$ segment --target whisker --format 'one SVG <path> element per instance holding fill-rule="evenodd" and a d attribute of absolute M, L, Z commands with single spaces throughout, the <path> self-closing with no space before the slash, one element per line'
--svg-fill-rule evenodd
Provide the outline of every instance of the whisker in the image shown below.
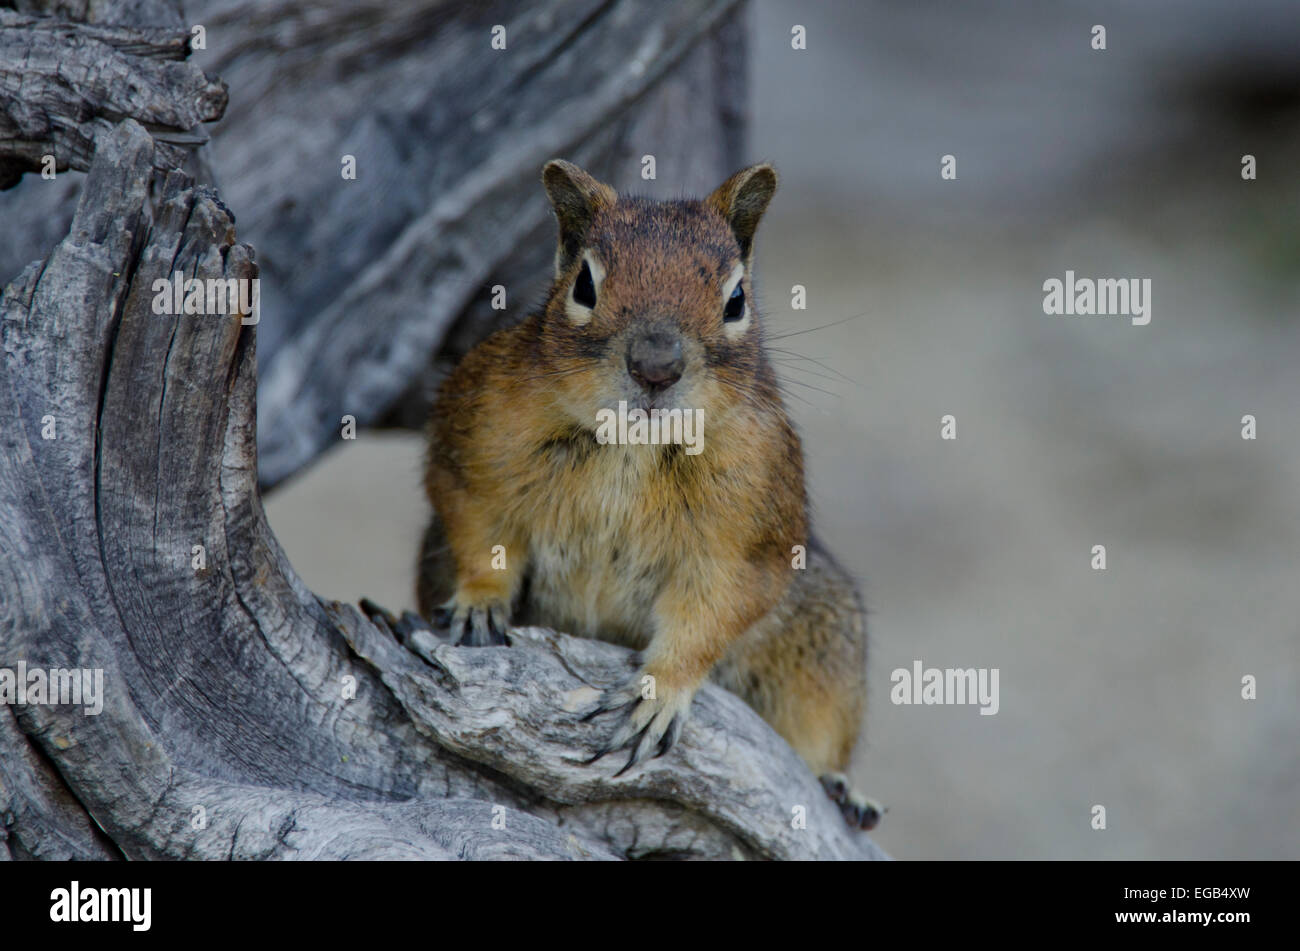
<path fill-rule="evenodd" d="M 776 413 L 783 413 L 783 408 L 776 402 L 749 386 L 734 381 L 719 377 L 718 381 L 744 397 L 747 401 L 761 409 Z"/>
<path fill-rule="evenodd" d="M 869 313 L 863 313 L 815 327 L 805 329 L 771 336 L 767 337 L 766 340 L 773 341 L 830 328 L 869 316 Z"/>
<path fill-rule="evenodd" d="M 771 347 L 769 350 L 813 363 L 846 382 L 859 386 L 864 386 L 861 382 L 842 373 L 833 367 L 817 359 L 782 348 Z"/>
<path fill-rule="evenodd" d="M 837 378 L 829 374 L 819 373 L 806 367 L 791 364 L 784 360 L 774 357 L 773 362 L 778 364 L 783 368 L 782 372 L 794 372 L 805 373 L 824 380 L 831 381 L 835 381 Z"/>
<path fill-rule="evenodd" d="M 812 384 L 790 378 L 786 378 L 780 382 L 785 383 L 791 383 L 809 388 L 830 396 L 839 398 L 839 394 L 833 392 L 816 386 Z"/>
<path fill-rule="evenodd" d="M 571 375 L 590 369 L 586 364 L 568 368 L 563 368 L 531 376 L 518 378 L 515 382 L 531 382 L 539 380 L 550 379 Z"/>

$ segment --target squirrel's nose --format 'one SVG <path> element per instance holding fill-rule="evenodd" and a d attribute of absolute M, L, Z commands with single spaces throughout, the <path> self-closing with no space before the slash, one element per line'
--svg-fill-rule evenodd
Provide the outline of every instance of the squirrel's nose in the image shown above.
<path fill-rule="evenodd" d="M 680 339 L 666 334 L 655 333 L 639 337 L 633 341 L 628 350 L 627 363 L 629 373 L 637 382 L 650 392 L 667 388 L 681 378 L 685 366 Z"/>

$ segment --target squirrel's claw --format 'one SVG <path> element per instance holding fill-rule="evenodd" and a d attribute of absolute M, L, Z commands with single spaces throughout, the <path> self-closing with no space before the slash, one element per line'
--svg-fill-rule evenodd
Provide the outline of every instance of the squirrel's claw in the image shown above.
<path fill-rule="evenodd" d="M 505 605 L 495 602 L 479 605 L 462 606 L 454 598 L 435 610 L 433 620 L 436 625 L 447 629 L 453 646 L 495 646 L 507 644 L 508 610 Z"/>
<path fill-rule="evenodd" d="M 829 798 L 839 806 L 846 821 L 851 827 L 870 831 L 878 824 L 886 808 L 876 801 L 858 794 L 853 791 L 846 776 L 841 773 L 827 773 L 820 777 L 820 781 Z"/>
<path fill-rule="evenodd" d="M 608 692 L 597 707 L 582 718 L 586 722 L 603 713 L 631 707 L 610 740 L 583 764 L 590 765 L 610 753 L 629 748 L 633 750 L 628 760 L 615 775 L 619 777 L 641 762 L 664 755 L 678 741 L 688 714 L 693 691 L 675 690 L 652 700 L 641 696 L 638 677 L 627 684 Z"/>
<path fill-rule="evenodd" d="M 589 722 L 602 714 L 625 708 L 635 702 L 636 698 L 620 696 L 612 691 L 604 695 L 600 703 L 592 710 L 581 718 L 580 722 Z M 605 753 L 610 752 L 610 749 L 605 749 Z"/>

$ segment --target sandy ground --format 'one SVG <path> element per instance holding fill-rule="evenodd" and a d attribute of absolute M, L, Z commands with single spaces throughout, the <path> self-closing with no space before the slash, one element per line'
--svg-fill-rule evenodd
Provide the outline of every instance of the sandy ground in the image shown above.
<path fill-rule="evenodd" d="M 1057 74 L 1094 68 L 1084 57 L 1026 55 L 1025 71 L 1046 70 L 1043 82 L 1012 82 L 994 44 L 985 59 L 941 56 L 963 30 L 933 31 L 915 15 L 892 11 L 864 44 L 838 34 L 848 8 L 796 14 L 797 4 L 761 3 L 756 11 L 754 151 L 782 168 L 783 186 L 759 235 L 759 274 L 768 324 L 776 334 L 854 319 L 778 342 L 792 410 L 804 436 L 819 533 L 863 581 L 872 614 L 871 706 L 855 779 L 891 809 L 876 838 L 898 858 L 1300 858 L 1300 338 L 1295 185 L 1266 179 L 1243 186 L 1235 168 L 1244 145 L 1211 134 L 1225 158 L 1219 169 L 1169 167 L 1181 130 L 1149 128 L 1137 95 L 1116 96 L 1113 74 L 1083 92 Z M 323 596 L 410 606 L 415 547 L 425 518 L 418 436 L 362 433 L 268 499 L 268 517 L 304 580 Z M 1095 276 L 1152 278 L 1152 322 L 1044 316 L 1042 282 L 1070 270 Z M 975 707 L 890 704 L 890 672 L 919 660 L 927 666 L 999 668 L 1000 712 L 981 717 Z M 1112 124 L 1047 120 L 1055 94 Z M 1296 167 L 1295 129 L 1269 144 L 1272 170 Z M 801 60 L 787 48 L 790 22 L 808 23 L 811 47 Z M 939 182 L 938 155 L 958 153 L 958 181 Z M 807 285 L 808 311 L 791 311 L 788 288 Z M 1240 438 L 1242 415 L 1258 417 L 1258 440 Z M 957 440 L 938 438 L 943 415 L 957 417 Z M 1107 546 L 1107 570 L 1089 567 L 1094 544 Z M 1241 699 L 1244 675 L 1258 677 L 1258 700 Z M 1093 805 L 1106 806 L 1107 829 L 1090 828 Z"/>

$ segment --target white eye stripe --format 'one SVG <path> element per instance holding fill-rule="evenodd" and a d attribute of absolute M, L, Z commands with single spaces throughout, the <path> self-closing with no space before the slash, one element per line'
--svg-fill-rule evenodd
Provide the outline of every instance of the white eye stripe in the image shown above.
<path fill-rule="evenodd" d="M 582 326 L 588 323 L 592 319 L 593 313 L 592 309 L 578 302 L 574 297 L 575 282 L 566 296 L 565 305 L 566 314 L 575 325 Z M 596 301 L 599 301 L 602 284 L 606 274 L 605 270 L 594 253 L 590 249 L 583 251 L 582 260 L 586 265 L 591 275 Z"/>
<path fill-rule="evenodd" d="M 741 318 L 737 320 L 727 322 L 723 324 L 724 333 L 728 338 L 733 339 L 740 337 L 746 332 L 750 325 L 750 308 L 747 301 L 743 310 L 743 314 Z"/>
<path fill-rule="evenodd" d="M 588 265 L 596 292 L 598 299 L 602 283 L 606 275 L 605 270 L 596 255 L 590 250 L 586 250 L 583 254 L 583 259 Z"/>
<path fill-rule="evenodd" d="M 746 300 L 743 307 L 742 315 L 739 319 L 723 322 L 724 334 L 730 339 L 736 339 L 744 335 L 751 323 L 749 301 Z M 724 309 L 731 295 L 744 277 L 745 271 L 743 264 L 737 264 L 723 286 L 723 305 Z"/>
<path fill-rule="evenodd" d="M 723 286 L 722 298 L 724 303 L 728 300 L 733 292 L 744 276 L 745 273 L 743 264 L 737 264 Z"/>

